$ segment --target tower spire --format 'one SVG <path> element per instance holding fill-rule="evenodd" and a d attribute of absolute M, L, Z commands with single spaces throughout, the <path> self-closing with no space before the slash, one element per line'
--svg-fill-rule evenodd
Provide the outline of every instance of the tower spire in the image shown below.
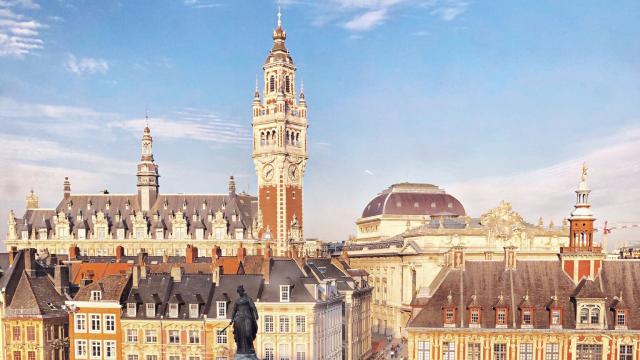
<path fill-rule="evenodd" d="M 281 8 L 282 7 L 278 6 L 277 21 L 277 27 L 280 28 L 282 27 L 282 23 L 281 16 L 282 18 Z"/>
<path fill-rule="evenodd" d="M 148 111 L 145 110 L 145 125 L 141 142 L 141 157 L 140 162 L 137 166 L 137 185 L 140 204 L 142 211 L 148 211 L 155 202 L 157 198 L 159 188 L 158 181 L 159 176 L 158 171 L 158 167 L 154 162 L 154 160 L 152 148 L 153 140 L 149 126 L 149 122 Z"/>

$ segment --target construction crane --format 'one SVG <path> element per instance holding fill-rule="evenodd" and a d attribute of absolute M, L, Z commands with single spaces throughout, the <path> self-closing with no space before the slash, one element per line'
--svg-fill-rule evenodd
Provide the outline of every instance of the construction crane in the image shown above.
<path fill-rule="evenodd" d="M 640 228 L 640 222 L 622 222 L 609 226 L 608 222 L 606 219 L 604 223 L 603 234 L 602 247 L 606 250 L 607 242 L 607 235 L 611 233 L 611 231 L 615 230 L 619 230 L 636 228 Z M 629 245 L 625 242 L 622 247 L 626 247 Z"/>

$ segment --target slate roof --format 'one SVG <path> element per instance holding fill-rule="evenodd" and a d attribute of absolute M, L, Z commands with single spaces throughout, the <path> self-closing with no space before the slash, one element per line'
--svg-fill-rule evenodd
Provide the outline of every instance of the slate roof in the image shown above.
<path fill-rule="evenodd" d="M 67 313 L 63 306 L 66 299 L 56 291 L 52 282 L 47 275 L 28 276 L 26 272 L 22 272 L 20 279 L 11 301 L 4 312 L 7 317 L 24 316 L 43 316 L 66 317 Z"/>
<path fill-rule="evenodd" d="M 247 295 L 255 301 L 260 298 L 264 283 L 263 277 L 259 275 L 221 275 L 219 284 L 215 287 L 211 304 L 208 313 L 208 318 L 217 318 L 217 302 L 223 301 L 227 303 L 226 314 L 226 318 L 230 319 L 232 310 L 233 303 L 237 300 L 239 296 L 237 292 L 238 285 L 242 285 Z"/>
<path fill-rule="evenodd" d="M 373 198 L 366 206 L 362 214 L 362 218 L 383 215 L 413 215 L 436 216 L 465 216 L 465 210 L 459 200 L 440 189 L 436 186 L 429 184 L 417 184 L 403 183 L 401 184 L 394 184 L 380 194 Z"/>
<path fill-rule="evenodd" d="M 110 275 L 105 276 L 98 280 L 86 286 L 80 288 L 74 297 L 74 301 L 88 301 L 92 300 L 91 297 L 92 291 L 101 291 L 102 301 L 117 301 L 119 302 L 124 300 L 125 292 L 131 285 L 131 273 L 126 274 Z"/>

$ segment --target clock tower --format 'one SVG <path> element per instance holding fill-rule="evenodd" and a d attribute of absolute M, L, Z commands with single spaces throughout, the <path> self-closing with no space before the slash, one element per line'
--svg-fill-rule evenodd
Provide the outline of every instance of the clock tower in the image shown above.
<path fill-rule="evenodd" d="M 278 255 L 284 255 L 291 243 L 300 242 L 303 238 L 303 176 L 307 159 L 307 106 L 302 87 L 298 98 L 296 94 L 295 77 L 296 68 L 291 56 L 285 45 L 286 33 L 282 27 L 281 14 L 279 10 L 276 30 L 273 31 L 273 45 L 263 66 L 263 87 L 261 96 L 257 81 L 252 107 L 253 147 L 253 157 L 258 179 L 259 227 L 259 238 L 274 243 Z"/>

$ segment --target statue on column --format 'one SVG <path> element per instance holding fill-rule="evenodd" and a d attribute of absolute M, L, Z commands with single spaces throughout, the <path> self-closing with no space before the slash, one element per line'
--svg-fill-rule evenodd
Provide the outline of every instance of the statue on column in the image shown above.
<path fill-rule="evenodd" d="M 235 341 L 237 348 L 234 360 L 246 359 L 249 360 L 258 360 L 253 343 L 256 338 L 258 325 L 257 326 L 258 315 L 257 310 L 253 301 L 246 293 L 243 286 L 241 284 L 237 289 L 239 297 L 235 302 L 232 315 L 230 325 L 233 324 L 233 332 Z"/>

